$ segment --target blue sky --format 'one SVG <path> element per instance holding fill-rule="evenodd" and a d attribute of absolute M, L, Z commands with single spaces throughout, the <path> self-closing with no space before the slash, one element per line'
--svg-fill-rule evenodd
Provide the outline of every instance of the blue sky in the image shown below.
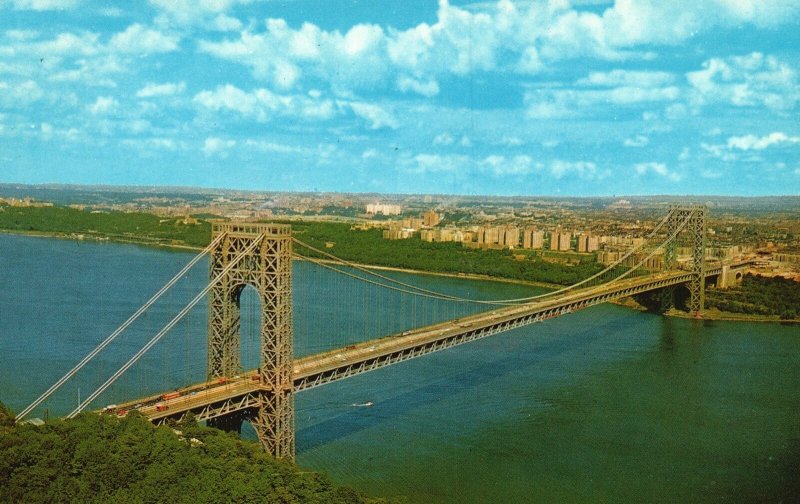
<path fill-rule="evenodd" d="M 707 194 L 800 194 L 800 0 L 619 0 L 466 2 L 462 1 L 284 0 L 153 0 L 129 3 L 81 0 L 0 0 L 0 182 L 99 184 L 176 185 L 271 190 L 532 195 Z"/>

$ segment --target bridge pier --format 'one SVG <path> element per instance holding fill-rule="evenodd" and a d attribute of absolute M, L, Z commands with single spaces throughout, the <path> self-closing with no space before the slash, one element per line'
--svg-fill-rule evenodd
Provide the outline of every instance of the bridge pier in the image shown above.
<path fill-rule="evenodd" d="M 258 291 L 261 304 L 259 384 L 260 388 L 258 406 L 250 418 L 264 450 L 278 458 L 293 459 L 295 451 L 294 428 L 292 298 L 291 256 L 292 248 L 291 228 L 287 225 L 236 223 L 223 223 L 213 225 L 213 239 L 224 232 L 225 237 L 211 253 L 210 278 L 215 278 L 240 254 L 246 255 L 211 290 L 209 296 L 209 315 L 208 366 L 210 378 L 229 378 L 241 373 L 240 342 L 240 294 L 248 284 Z M 241 429 L 242 418 L 226 416 L 220 418 L 217 425 Z"/>
<path fill-rule="evenodd" d="M 675 286 L 669 286 L 661 289 L 659 294 L 660 296 L 660 311 L 662 314 L 665 313 L 675 306 Z"/>

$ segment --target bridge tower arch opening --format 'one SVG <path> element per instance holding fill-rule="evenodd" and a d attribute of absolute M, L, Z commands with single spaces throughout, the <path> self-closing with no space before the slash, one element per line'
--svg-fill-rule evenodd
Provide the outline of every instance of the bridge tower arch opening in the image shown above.
<path fill-rule="evenodd" d="M 213 226 L 212 239 L 224 233 L 224 238 L 210 254 L 210 276 L 215 279 L 238 255 L 245 254 L 243 258 L 218 281 L 209 292 L 208 357 L 208 378 L 225 378 L 237 375 L 242 371 L 241 302 L 243 293 L 248 286 L 254 288 L 259 302 L 259 338 L 258 379 L 260 384 L 258 406 L 238 419 L 220 418 L 216 423 L 222 426 L 239 424 L 246 417 L 254 428 L 262 446 L 267 452 L 279 458 L 293 458 L 295 450 L 294 427 L 292 299 L 291 257 L 292 253 L 291 227 L 287 225 L 239 223 L 220 223 Z"/>
<path fill-rule="evenodd" d="M 262 315 L 262 306 L 261 297 L 257 289 L 251 284 L 241 285 L 238 291 L 238 301 L 240 317 L 240 347 L 239 351 L 240 369 L 242 371 L 260 368 L 260 351 Z"/>

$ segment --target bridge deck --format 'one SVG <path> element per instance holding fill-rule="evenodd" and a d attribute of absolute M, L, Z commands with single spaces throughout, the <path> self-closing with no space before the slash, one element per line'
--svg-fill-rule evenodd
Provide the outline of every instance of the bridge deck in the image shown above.
<path fill-rule="evenodd" d="M 399 362 L 526 325 L 562 315 L 614 299 L 687 282 L 692 274 L 682 271 L 674 271 L 617 282 L 610 285 L 574 291 L 556 299 L 498 308 L 494 310 L 401 333 L 298 359 L 294 363 L 294 390 L 301 391 Z M 179 418 L 191 411 L 199 421 L 257 407 L 262 388 L 255 369 L 236 377 L 219 379 L 191 386 L 175 392 L 168 392 L 168 398 L 157 395 L 129 402 L 115 407 L 113 411 L 121 415 L 134 408 L 157 424 L 169 418 Z M 718 275 L 722 268 L 712 268 L 705 272 L 707 276 Z"/>

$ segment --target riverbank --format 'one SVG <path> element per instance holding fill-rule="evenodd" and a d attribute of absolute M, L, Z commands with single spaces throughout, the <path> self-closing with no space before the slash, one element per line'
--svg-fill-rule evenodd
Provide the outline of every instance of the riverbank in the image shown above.
<path fill-rule="evenodd" d="M 743 314 L 723 311 L 713 308 L 706 308 L 703 312 L 701 319 L 704 320 L 729 321 L 748 322 L 771 323 L 784 323 L 795 324 L 800 323 L 800 319 L 782 319 L 778 316 L 771 316 Z M 645 312 L 649 310 L 631 297 L 624 297 L 611 301 L 609 303 L 622 307 L 636 311 Z M 684 319 L 697 319 L 692 313 L 672 308 L 663 314 L 665 316 Z"/>
<path fill-rule="evenodd" d="M 83 233 L 79 235 L 72 233 L 64 233 L 0 229 L 0 234 L 16 235 L 45 238 L 51 238 L 78 241 L 87 241 L 129 244 L 179 251 L 202 251 L 203 247 L 172 243 L 168 244 L 145 238 L 129 237 L 121 237 L 96 233 Z M 509 283 L 548 289 L 556 289 L 564 286 L 556 284 L 530 281 L 470 273 L 452 273 L 429 271 L 416 269 L 347 262 L 353 266 L 378 271 L 387 271 L 411 274 L 417 274 L 441 277 Z M 323 259 L 314 260 L 327 264 L 339 264 L 334 261 Z"/>
<path fill-rule="evenodd" d="M 143 237 L 123 237 L 89 232 L 80 234 L 33 231 L 25 231 L 0 229 L 0 233 L 5 234 L 79 241 L 89 240 L 99 242 L 105 242 L 137 245 L 177 251 L 200 251 L 204 248 L 185 244 L 165 243 Z M 563 288 L 563 285 L 468 273 L 453 273 L 429 271 L 416 269 L 358 263 L 347 261 L 354 267 L 378 271 L 384 271 L 440 277 L 507 283 L 547 289 L 554 289 Z M 721 311 L 714 308 L 709 308 L 704 311 L 702 318 L 706 320 L 735 321 L 779 323 L 800 323 L 800 319 L 782 319 L 778 316 L 755 315 Z M 630 309 L 638 311 L 647 311 L 644 307 L 631 298 L 622 298 L 611 303 Z M 673 309 L 665 313 L 666 316 L 688 319 L 695 319 L 694 314 Z M 334 260 L 316 259 L 314 260 L 327 264 L 337 264 Z"/>
<path fill-rule="evenodd" d="M 766 323 L 777 323 L 800 324 L 800 319 L 782 319 L 778 316 L 754 315 L 722 311 L 712 308 L 708 308 L 703 311 L 701 319 L 706 320 L 729 321 Z M 694 315 L 677 309 L 670 309 L 665 315 L 667 316 L 686 319 L 695 319 Z"/>
<path fill-rule="evenodd" d="M 157 240 L 144 237 L 123 237 L 98 233 L 87 232 L 81 233 L 70 233 L 16 230 L 0 229 L 0 234 L 32 237 L 41 238 L 49 238 L 74 241 L 79 242 L 85 241 L 89 242 L 104 243 L 130 244 L 169 250 L 180 251 L 200 251 L 204 248 L 180 243 L 164 243 Z"/>

